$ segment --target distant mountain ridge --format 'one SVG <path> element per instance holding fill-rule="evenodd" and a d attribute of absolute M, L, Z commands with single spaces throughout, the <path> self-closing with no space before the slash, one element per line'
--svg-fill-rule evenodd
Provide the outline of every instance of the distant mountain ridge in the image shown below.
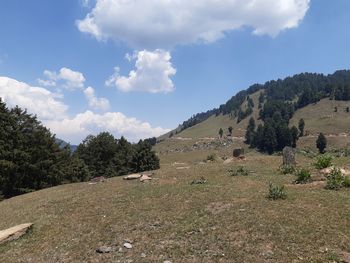
<path fill-rule="evenodd" d="M 246 109 L 242 109 L 242 104 L 249 99 L 250 96 L 259 91 L 263 91 L 258 100 L 259 109 L 263 110 L 263 104 L 267 101 L 273 103 L 284 103 L 289 102 L 294 108 L 294 110 L 300 109 L 310 104 L 315 103 L 325 98 L 329 98 L 333 100 L 346 101 L 350 101 L 350 70 L 339 70 L 331 74 L 327 75 L 315 73 L 303 73 L 282 79 L 269 81 L 264 84 L 254 84 L 247 89 L 239 92 L 226 102 L 218 107 L 208 111 L 196 114 L 184 122 L 168 135 L 180 132 L 201 123 L 205 121 L 214 115 L 217 116 L 221 114 L 226 115 L 238 116 L 238 120 L 240 121 L 252 114 L 252 107 Z"/>

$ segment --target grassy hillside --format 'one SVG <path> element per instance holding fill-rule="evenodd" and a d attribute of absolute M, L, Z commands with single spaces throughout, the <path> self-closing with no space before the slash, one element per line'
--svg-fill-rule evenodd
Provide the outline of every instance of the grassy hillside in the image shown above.
<path fill-rule="evenodd" d="M 25 222 L 34 222 L 34 228 L 29 234 L 17 241 L 0 246 L 0 262 L 162 262 L 166 260 L 173 262 L 330 262 L 338 258 L 341 251 L 350 251 L 350 190 L 331 191 L 323 189 L 324 183 L 320 181 L 307 185 L 296 186 L 292 184 L 295 176 L 281 175 L 278 171 L 278 167 L 281 163 L 281 157 L 262 155 L 252 151 L 248 153 L 246 161 L 235 161 L 227 165 L 220 161 L 209 163 L 200 163 L 209 153 L 216 152 L 219 157 L 230 156 L 231 148 L 222 148 L 215 150 L 205 150 L 190 152 L 161 154 L 161 170 L 156 171 L 153 182 L 143 184 L 137 181 L 125 181 L 120 178 L 113 178 L 104 183 L 91 185 L 87 183 L 65 185 L 28 194 L 0 202 L 0 230 Z M 271 201 L 266 198 L 268 182 L 286 185 L 287 200 Z M 233 177 L 228 175 L 228 169 L 237 169 L 240 165 L 249 170 L 249 176 Z M 107 254 L 97 254 L 94 250 L 103 245 L 112 246 L 117 251 Z M 299 154 L 298 161 L 300 166 L 311 167 L 313 160 Z M 349 169 L 350 158 L 336 158 L 334 163 Z M 202 185 L 189 185 L 192 181 L 203 176 L 209 183 Z M 125 239 L 132 240 L 133 248 L 129 250 L 122 248 Z M 313 170 L 314 179 L 319 177 L 317 172 Z"/>
<path fill-rule="evenodd" d="M 302 148 L 309 148 L 316 150 L 315 144 L 316 136 L 321 132 L 325 133 L 328 139 L 329 148 L 350 148 L 350 113 L 346 112 L 346 107 L 350 106 L 350 102 L 342 101 L 337 101 L 326 99 L 324 99 L 315 104 L 309 105 L 301 109 L 297 110 L 290 122 L 290 126 L 296 125 L 298 128 L 298 121 L 302 118 L 306 121 L 305 131 L 310 135 L 300 139 L 298 146 Z M 217 138 L 219 129 L 223 128 L 226 134 L 229 126 L 233 126 L 233 133 L 235 137 L 244 137 L 247 125 L 250 117 L 253 116 L 257 124 L 261 123 L 258 119 L 259 114 L 258 103 L 259 92 L 250 95 L 254 102 L 255 106 L 253 110 L 253 114 L 237 124 L 237 118 L 231 118 L 230 115 L 226 115 L 212 116 L 207 120 L 183 131 L 174 137 L 191 138 L 195 140 L 202 138 Z M 243 110 L 246 106 L 246 101 L 242 106 Z M 335 107 L 337 107 L 338 111 L 334 112 Z"/>
<path fill-rule="evenodd" d="M 212 116 L 207 120 L 194 126 L 183 131 L 176 136 L 179 137 L 183 137 L 196 139 L 206 137 L 217 137 L 219 129 L 223 128 L 226 134 L 228 132 L 227 130 L 231 125 L 233 128 L 233 134 L 237 137 L 241 137 L 245 135 L 245 132 L 250 116 L 237 124 L 237 118 L 233 118 L 228 115 L 222 115 L 217 116 Z M 253 100 L 255 105 L 253 109 L 253 113 L 252 116 L 257 120 L 259 115 L 258 102 L 258 98 L 261 92 L 261 91 L 255 93 L 250 96 Z M 242 109 L 246 109 L 247 100 L 242 104 Z"/>

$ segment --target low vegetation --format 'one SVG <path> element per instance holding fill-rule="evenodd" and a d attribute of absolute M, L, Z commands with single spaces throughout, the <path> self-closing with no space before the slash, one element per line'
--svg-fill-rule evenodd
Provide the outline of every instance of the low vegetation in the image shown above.
<path fill-rule="evenodd" d="M 331 155 L 318 155 L 320 156 L 316 157 L 316 160 L 314 164 L 315 168 L 320 170 L 326 168 L 331 167 L 332 165 L 332 159 L 333 159 Z"/>
<path fill-rule="evenodd" d="M 272 200 L 285 199 L 286 199 L 287 195 L 285 191 L 285 190 L 284 186 L 273 185 L 270 181 L 269 185 L 267 198 Z"/>
<path fill-rule="evenodd" d="M 344 176 L 339 168 L 333 168 L 330 174 L 328 175 L 327 180 L 326 186 L 325 188 L 329 190 L 338 190 L 344 187 L 349 187 L 349 178 Z"/>
<path fill-rule="evenodd" d="M 249 172 L 245 167 L 241 166 L 237 169 L 229 169 L 229 175 L 234 176 L 248 176 L 249 174 Z"/>
<path fill-rule="evenodd" d="M 296 171 L 295 167 L 291 165 L 282 165 L 279 169 L 279 170 L 283 175 L 294 174 Z"/>
<path fill-rule="evenodd" d="M 304 184 L 310 182 L 312 180 L 311 177 L 311 172 L 307 169 L 303 168 L 301 169 L 296 171 L 295 174 L 297 178 L 296 177 L 295 183 L 298 184 Z"/>

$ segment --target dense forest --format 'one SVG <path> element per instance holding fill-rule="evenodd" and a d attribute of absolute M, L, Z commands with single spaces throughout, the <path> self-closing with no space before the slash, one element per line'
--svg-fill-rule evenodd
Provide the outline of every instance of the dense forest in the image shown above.
<path fill-rule="evenodd" d="M 254 84 L 247 89 L 239 92 L 224 104 L 218 108 L 202 113 L 196 114 L 186 121 L 180 126 L 182 130 L 190 127 L 204 121 L 214 114 L 216 115 L 223 114 L 225 115 L 230 114 L 235 117 L 238 117 L 238 122 L 249 116 L 251 112 L 249 105 L 247 110 L 243 111 L 241 108 L 242 103 L 252 94 L 260 90 L 263 90 L 263 94 L 259 99 L 259 108 L 263 106 L 263 102 L 269 102 L 266 105 L 278 103 L 293 102 L 294 111 L 310 104 L 315 103 L 324 98 L 328 98 L 336 100 L 350 100 L 350 70 L 341 70 L 329 75 L 310 73 L 304 73 L 296 75 L 292 77 L 288 77 L 282 80 L 280 79 L 267 82 L 264 84 Z"/>
<path fill-rule="evenodd" d="M 0 198 L 6 198 L 65 183 L 86 181 L 97 176 L 111 177 L 136 172 L 159 169 L 159 160 L 152 148 L 150 142 L 154 142 L 154 138 L 133 144 L 129 143 L 125 138 L 115 139 L 111 134 L 104 132 L 96 136 L 88 136 L 78 147 L 73 154 L 69 145 L 62 146 L 52 133 L 40 123 L 36 117 L 17 107 L 8 110 L 5 103 L 0 99 Z"/>

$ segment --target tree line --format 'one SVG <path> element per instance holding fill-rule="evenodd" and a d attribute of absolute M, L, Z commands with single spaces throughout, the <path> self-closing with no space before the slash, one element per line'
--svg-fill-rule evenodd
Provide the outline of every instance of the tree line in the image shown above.
<path fill-rule="evenodd" d="M 68 144 L 61 148 L 55 137 L 37 118 L 18 107 L 9 109 L 0 97 L 0 198 L 7 198 L 41 189 L 66 183 L 86 181 L 94 177 L 101 176 L 109 177 L 155 169 L 159 169 L 159 160 L 152 148 L 151 143 L 154 143 L 154 139 L 140 141 L 136 144 L 129 143 L 125 138 L 115 139 L 112 134 L 104 132 L 96 136 L 89 136 L 79 145 L 73 154 Z"/>

